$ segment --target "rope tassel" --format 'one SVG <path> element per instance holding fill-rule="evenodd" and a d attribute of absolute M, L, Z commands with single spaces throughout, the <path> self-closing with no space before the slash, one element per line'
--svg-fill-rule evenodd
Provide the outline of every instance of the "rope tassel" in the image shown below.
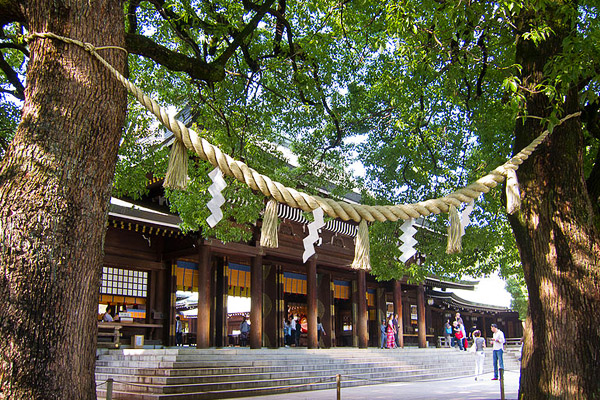
<path fill-rule="evenodd" d="M 368 226 L 366 220 L 362 219 L 359 224 L 358 233 L 355 248 L 355 257 L 353 262 L 351 266 L 354 269 L 362 269 L 367 271 L 371 271 L 370 258 L 370 248 Z"/>
<path fill-rule="evenodd" d="M 278 208 L 278 204 L 275 199 L 271 198 L 268 202 L 266 206 L 263 221 L 261 235 L 260 245 L 264 247 L 273 248 L 278 248 L 278 214 L 277 212 Z"/>
<path fill-rule="evenodd" d="M 181 140 L 175 140 L 170 152 L 169 163 L 164 183 L 164 186 L 168 188 L 185 190 L 187 186 L 188 176 L 187 177 L 188 167 L 188 155 L 186 147 Z"/>
<path fill-rule="evenodd" d="M 449 220 L 450 224 L 448 228 L 448 242 L 446 252 L 448 254 L 454 254 L 462 252 L 461 238 L 462 228 L 459 214 L 457 209 L 454 205 L 450 205 L 449 210 Z"/>
<path fill-rule="evenodd" d="M 511 215 L 520 209 L 521 202 L 519 186 L 516 171 L 512 169 L 508 169 L 506 175 L 507 178 L 506 183 L 507 211 L 509 215 L 510 213 Z"/>

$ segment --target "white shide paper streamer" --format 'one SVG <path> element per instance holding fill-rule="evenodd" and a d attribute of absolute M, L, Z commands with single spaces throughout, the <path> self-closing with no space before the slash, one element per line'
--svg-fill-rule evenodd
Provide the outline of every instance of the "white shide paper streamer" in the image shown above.
<path fill-rule="evenodd" d="M 399 239 L 404 243 L 398 248 L 403 252 L 399 259 L 404 263 L 410 259 L 410 258 L 416 254 L 416 250 L 413 246 L 417 244 L 417 240 L 413 236 L 417 231 L 414 227 L 415 218 L 412 218 L 404 222 L 400 228 L 404 232 Z"/>
<path fill-rule="evenodd" d="M 466 208 L 462 211 L 460 219 L 461 223 L 461 238 L 465 233 L 465 228 L 469 225 L 471 221 L 469 216 L 472 211 L 473 211 L 474 207 L 474 201 L 472 201 L 467 204 Z"/>
<path fill-rule="evenodd" d="M 314 243 L 319 240 L 318 230 L 326 225 L 323 219 L 324 214 L 322 209 L 319 207 L 312 211 L 314 221 L 308 224 L 308 229 L 309 231 L 308 236 L 303 239 L 304 249 L 303 258 L 303 262 L 306 262 L 314 253 L 315 255 Z"/>
<path fill-rule="evenodd" d="M 207 204 L 208 208 L 212 213 L 206 220 L 210 227 L 213 227 L 224 217 L 220 207 L 225 203 L 225 199 L 220 192 L 226 187 L 226 183 L 223 177 L 222 171 L 218 167 L 211 171 L 208 175 L 213 182 L 213 184 L 209 186 L 208 190 L 212 197 L 212 198 Z"/>

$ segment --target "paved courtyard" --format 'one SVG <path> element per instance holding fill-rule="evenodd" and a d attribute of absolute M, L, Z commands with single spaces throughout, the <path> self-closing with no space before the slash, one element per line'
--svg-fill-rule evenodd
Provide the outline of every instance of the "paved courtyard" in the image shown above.
<path fill-rule="evenodd" d="M 463 378 L 416 382 L 408 382 L 345 388 L 341 388 L 341 400 L 373 400 L 396 399 L 400 398 L 408 400 L 432 400 L 436 399 L 447 400 L 494 400 L 501 399 L 499 382 L 490 380 L 494 375 L 490 373 L 481 376 L 476 382 L 472 376 Z M 336 390 L 319 390 L 315 391 L 288 393 L 277 395 L 273 395 L 253 397 L 247 397 L 244 399 L 286 400 L 290 399 L 299 400 L 336 400 Z M 516 400 L 518 395 L 519 377 L 519 371 L 505 371 L 505 400 Z"/>

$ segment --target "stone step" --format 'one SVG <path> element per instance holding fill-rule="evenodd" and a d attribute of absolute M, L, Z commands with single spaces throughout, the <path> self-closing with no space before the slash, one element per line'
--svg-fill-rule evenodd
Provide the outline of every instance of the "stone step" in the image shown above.
<path fill-rule="evenodd" d="M 431 368 L 404 365 L 400 366 L 392 365 L 381 365 L 375 366 L 367 363 L 348 368 L 342 367 L 334 369 L 318 368 L 308 370 L 298 371 L 283 370 L 278 372 L 266 372 L 246 374 L 199 375 L 179 376 L 172 377 L 166 376 L 144 375 L 127 375 L 111 373 L 104 373 L 96 372 L 96 379 L 103 382 L 109 378 L 123 382 L 128 382 L 142 384 L 173 385 L 200 383 L 241 381 L 275 379 L 282 379 L 291 376 L 295 377 L 326 376 L 334 375 L 339 373 L 346 375 L 377 374 L 383 376 L 389 374 L 400 374 L 408 372 L 418 372 L 431 370 Z M 447 369 L 442 366 L 438 369 Z"/>
<path fill-rule="evenodd" d="M 472 374 L 474 366 L 473 354 L 448 349 L 404 351 L 405 350 L 353 349 L 354 353 L 360 352 L 361 357 L 347 357 L 348 351 L 331 350 L 297 351 L 303 349 L 255 350 L 234 351 L 238 356 L 234 367 L 231 360 L 215 360 L 213 356 L 219 350 L 200 350 L 162 349 L 153 351 L 138 350 L 134 353 L 127 354 L 130 350 L 104 352 L 105 359 L 98 360 L 96 379 L 99 384 L 109 378 L 114 378 L 113 398 L 137 400 L 183 400 L 225 398 L 335 388 L 335 374 L 341 374 L 345 386 L 445 378 Z M 505 355 L 505 368 L 515 370 L 521 367 L 516 355 L 508 351 Z M 173 357 L 191 361 L 149 361 L 153 357 Z M 491 371 L 491 349 L 486 356 L 486 372 Z M 98 388 L 98 395 L 102 397 L 104 388 L 101 384 Z M 143 357 L 137 360 L 129 360 L 128 356 Z"/>
<path fill-rule="evenodd" d="M 333 377 L 327 381 L 314 381 L 304 384 L 290 384 L 290 382 L 279 386 L 247 387 L 231 389 L 199 392 L 179 393 L 165 393 L 161 394 L 153 393 L 143 393 L 118 390 L 113 390 L 113 399 L 117 400 L 121 399 L 134 400 L 189 400 L 220 399 L 253 396 L 257 397 L 272 394 L 279 394 L 313 390 L 332 389 L 336 388 L 335 378 Z M 430 372 L 402 377 L 395 376 L 389 377 L 377 377 L 370 379 L 345 378 L 342 375 L 341 387 L 345 388 L 357 386 L 381 384 L 388 383 L 429 380 L 437 380 L 456 376 L 456 371 L 450 371 L 445 373 L 434 373 Z M 105 395 L 105 391 L 99 389 L 98 394 L 100 400 Z"/>

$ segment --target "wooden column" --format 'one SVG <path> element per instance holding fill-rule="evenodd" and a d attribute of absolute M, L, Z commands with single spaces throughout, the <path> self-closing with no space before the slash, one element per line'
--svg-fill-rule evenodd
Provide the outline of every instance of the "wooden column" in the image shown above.
<path fill-rule="evenodd" d="M 333 301 L 331 288 L 332 284 L 332 279 L 331 274 L 318 274 L 317 284 L 318 286 L 318 315 L 320 318 L 324 328 L 326 335 L 322 336 L 323 344 L 325 348 L 330 348 L 332 345 L 332 337 L 334 337 L 334 328 L 332 322 L 332 301 Z"/>
<path fill-rule="evenodd" d="M 417 288 L 417 297 L 418 319 L 418 344 L 420 348 L 427 348 L 426 333 L 425 307 L 424 290 L 424 286 L 420 284 Z"/>
<path fill-rule="evenodd" d="M 210 347 L 210 332 L 211 310 L 211 290 L 212 286 L 211 263 L 211 251 L 209 246 L 204 245 L 200 245 L 198 260 L 198 270 L 199 274 L 198 279 L 198 307 L 197 330 L 197 348 L 206 348 Z"/>
<path fill-rule="evenodd" d="M 250 319 L 251 323 L 250 336 L 250 349 L 260 349 L 262 346 L 263 324 L 262 320 L 263 302 L 263 269 L 262 256 L 252 257 L 251 264 L 251 306 Z"/>
<path fill-rule="evenodd" d="M 177 314 L 176 307 L 177 276 L 176 263 L 172 263 L 171 267 L 170 265 L 171 274 L 168 287 L 164 289 L 168 290 L 169 298 L 169 305 L 170 305 L 168 314 L 169 318 L 169 333 L 167 342 L 169 346 L 176 346 L 175 334 L 176 314 Z"/>
<path fill-rule="evenodd" d="M 376 311 L 377 317 L 377 327 L 375 333 L 377 337 L 376 346 L 378 349 L 381 345 L 381 331 L 380 327 L 382 320 L 385 321 L 387 312 L 386 295 L 385 288 L 379 286 L 376 290 L 376 301 L 377 313 Z"/>
<path fill-rule="evenodd" d="M 306 264 L 307 278 L 307 347 L 310 349 L 315 349 L 318 347 L 317 332 L 317 317 L 318 313 L 317 304 L 317 276 L 316 269 L 317 263 L 316 256 L 312 256 Z"/>
<path fill-rule="evenodd" d="M 403 331 L 404 333 L 403 324 L 403 315 L 402 292 L 402 286 L 400 280 L 394 280 L 394 310 L 395 314 L 398 314 L 398 335 L 399 347 L 402 348 L 404 347 L 404 342 Z"/>
<path fill-rule="evenodd" d="M 367 306 L 366 289 L 367 291 L 366 282 L 366 271 L 361 269 L 357 271 L 358 299 L 358 317 L 356 322 L 358 338 L 358 348 L 368 348 L 368 323 Z"/>
<path fill-rule="evenodd" d="M 263 346 L 274 348 L 280 347 L 284 345 L 283 340 L 283 287 L 281 267 L 277 265 L 263 265 L 263 303 L 262 307 L 263 331 Z"/>
<path fill-rule="evenodd" d="M 227 326 L 227 313 L 228 280 L 225 267 L 228 262 L 222 257 L 218 257 L 216 262 L 215 275 L 214 302 L 215 306 L 214 331 L 214 345 L 217 347 L 223 347 L 228 345 Z"/>

